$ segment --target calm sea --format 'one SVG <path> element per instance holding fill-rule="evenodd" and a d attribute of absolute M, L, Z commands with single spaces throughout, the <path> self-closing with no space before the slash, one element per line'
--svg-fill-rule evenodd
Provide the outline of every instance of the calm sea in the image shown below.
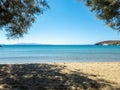
<path fill-rule="evenodd" d="M 43 62 L 41 63 L 48 62 L 110 62 L 115 61 L 120 62 L 120 46 L 105 46 L 87 45 L 5 45 L 2 47 L 0 47 L 0 63 L 36 63 Z"/>

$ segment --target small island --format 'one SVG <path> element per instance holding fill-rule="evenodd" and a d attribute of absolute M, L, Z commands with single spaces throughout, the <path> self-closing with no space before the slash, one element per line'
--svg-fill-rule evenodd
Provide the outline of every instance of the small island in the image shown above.
<path fill-rule="evenodd" d="M 120 45 L 120 40 L 110 40 L 106 41 L 102 41 L 95 44 L 96 45 L 118 45 L 116 46 Z"/>

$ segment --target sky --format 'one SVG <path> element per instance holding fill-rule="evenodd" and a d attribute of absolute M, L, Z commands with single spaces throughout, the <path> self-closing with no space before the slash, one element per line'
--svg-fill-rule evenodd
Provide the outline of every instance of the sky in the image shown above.
<path fill-rule="evenodd" d="M 96 18 L 95 14 L 92 12 L 90 12 L 89 8 L 85 6 L 85 3 L 81 2 L 78 1 L 80 0 L 47 0 L 50 7 L 50 9 L 47 9 L 43 14 L 38 17 L 37 18 L 35 23 L 31 26 L 29 32 L 28 30 L 28 34 L 25 34 L 23 38 L 18 39 L 14 40 L 8 40 L 5 35 L 5 33 L 4 31 L 0 31 L 0 44 L 8 44 L 25 43 L 29 43 L 48 44 L 61 44 L 59 45 L 66 44 L 73 44 L 77 45 L 82 44 L 93 44 L 100 41 L 111 40 L 120 40 L 120 33 L 110 28 L 106 25 L 104 24 L 106 23 Z"/>

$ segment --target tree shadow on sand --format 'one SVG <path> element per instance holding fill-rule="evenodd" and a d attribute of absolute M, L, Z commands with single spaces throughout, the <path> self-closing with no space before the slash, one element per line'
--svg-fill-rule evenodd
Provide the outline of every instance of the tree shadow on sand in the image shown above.
<path fill-rule="evenodd" d="M 63 66 L 62 66 L 50 64 L 20 64 L 18 65 L 0 65 L 0 90 L 120 90 L 120 88 L 116 88 L 112 86 L 113 83 L 103 80 L 94 80 L 87 77 L 91 75 L 89 75 L 81 72 L 75 71 L 71 71 L 71 73 L 66 73 L 60 72 L 67 67 Z"/>

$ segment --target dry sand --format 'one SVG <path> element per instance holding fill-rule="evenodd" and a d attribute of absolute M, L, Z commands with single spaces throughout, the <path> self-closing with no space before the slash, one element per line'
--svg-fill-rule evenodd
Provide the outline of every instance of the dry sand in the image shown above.
<path fill-rule="evenodd" d="M 28 64 L 1 64 L 0 67 L 0 90 L 120 90 L 120 62 L 95 62 L 91 63 L 54 63 Z"/>

